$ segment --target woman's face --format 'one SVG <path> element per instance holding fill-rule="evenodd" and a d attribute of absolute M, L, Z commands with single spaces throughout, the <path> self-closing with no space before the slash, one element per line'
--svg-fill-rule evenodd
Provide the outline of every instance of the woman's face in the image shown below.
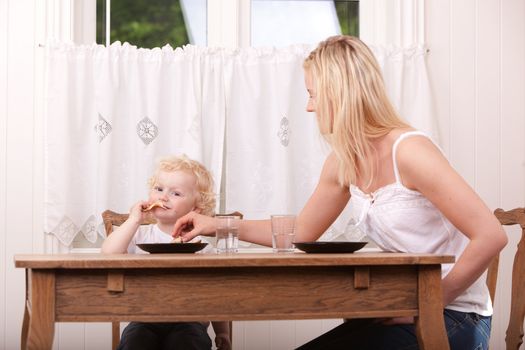
<path fill-rule="evenodd" d="M 317 102 L 317 92 L 315 87 L 314 76 L 307 68 L 304 72 L 305 80 L 305 85 L 309 96 L 306 108 L 306 112 L 316 112 L 316 117 L 318 122 L 319 130 L 322 135 L 329 134 L 332 132 L 332 127 L 333 121 L 331 116 L 329 116 L 330 120 L 322 120 L 317 110 L 318 109 Z"/>
<path fill-rule="evenodd" d="M 316 102 L 316 92 L 314 86 L 313 78 L 312 74 L 309 70 L 305 70 L 304 73 L 305 81 L 305 85 L 309 96 L 308 101 L 306 107 L 306 111 L 309 112 L 315 112 Z"/>

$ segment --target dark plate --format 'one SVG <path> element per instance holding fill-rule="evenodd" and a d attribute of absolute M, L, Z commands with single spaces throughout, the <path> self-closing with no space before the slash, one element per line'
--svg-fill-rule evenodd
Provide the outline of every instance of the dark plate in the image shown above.
<path fill-rule="evenodd" d="M 194 253 L 203 249 L 208 243 L 199 242 L 201 243 L 148 243 L 136 244 L 139 248 L 152 254 L 165 253 Z"/>
<path fill-rule="evenodd" d="M 368 242 L 340 242 L 336 241 L 328 242 L 319 241 L 317 242 L 294 242 L 295 247 L 307 253 L 351 253 L 360 249 L 364 247 Z"/>

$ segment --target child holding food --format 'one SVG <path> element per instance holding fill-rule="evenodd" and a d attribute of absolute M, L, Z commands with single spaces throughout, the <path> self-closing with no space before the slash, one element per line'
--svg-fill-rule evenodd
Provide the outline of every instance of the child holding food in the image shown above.
<path fill-rule="evenodd" d="M 160 160 L 152 176 L 149 180 L 150 191 L 148 200 L 138 202 L 131 208 L 128 219 L 104 240 L 101 253 L 146 253 L 136 245 L 142 243 L 170 243 L 173 239 L 171 235 L 174 224 L 178 218 L 192 211 L 198 212 L 204 215 L 213 215 L 215 206 L 215 196 L 213 192 L 213 179 L 208 170 L 201 164 L 184 156 L 171 156 Z M 139 322 L 132 322 L 124 329 L 118 350 L 149 349 L 211 349 L 211 341 L 207 333 L 208 322 L 147 323 Z M 218 349 L 230 349 L 229 328 L 228 322 L 213 322 L 213 327 L 216 334 L 216 344 Z M 155 224 L 141 225 L 150 214 L 157 220 Z"/>

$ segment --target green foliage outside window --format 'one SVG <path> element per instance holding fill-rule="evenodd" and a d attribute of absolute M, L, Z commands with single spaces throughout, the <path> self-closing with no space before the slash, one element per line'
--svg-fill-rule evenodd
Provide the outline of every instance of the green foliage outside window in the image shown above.
<path fill-rule="evenodd" d="M 343 1 L 338 0 L 334 1 L 338 18 L 340 23 L 341 33 L 346 35 L 359 36 L 359 1 Z"/>
<path fill-rule="evenodd" d="M 189 43 L 188 36 L 181 6 L 179 1 L 175 0 L 111 0 L 111 28 L 110 37 L 112 42 L 116 41 L 127 42 L 133 45 L 146 48 L 161 47 L 169 43 L 172 47 L 179 47 Z M 97 0 L 97 43 L 105 43 L 105 18 L 106 0 Z"/>

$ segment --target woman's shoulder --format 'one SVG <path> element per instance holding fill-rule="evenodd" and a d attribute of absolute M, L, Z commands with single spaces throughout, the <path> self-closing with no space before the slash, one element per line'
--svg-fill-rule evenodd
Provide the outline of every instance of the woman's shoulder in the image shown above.
<path fill-rule="evenodd" d="M 425 133 L 421 131 L 413 129 L 412 130 L 400 129 L 395 132 L 392 136 L 394 139 L 393 145 L 396 149 L 396 156 L 409 154 L 413 152 L 420 152 L 424 153 L 429 152 L 433 153 L 436 152 L 441 155 L 443 155 L 443 153 L 437 144 Z"/>
<path fill-rule="evenodd" d="M 395 153 L 395 160 L 401 177 L 405 186 L 409 188 L 414 189 L 411 185 L 421 176 L 426 176 L 432 173 L 437 174 L 450 168 L 450 164 L 442 151 L 436 143 L 425 134 L 421 133 L 415 134 L 410 137 L 405 137 L 402 141 L 398 143 Z"/>

